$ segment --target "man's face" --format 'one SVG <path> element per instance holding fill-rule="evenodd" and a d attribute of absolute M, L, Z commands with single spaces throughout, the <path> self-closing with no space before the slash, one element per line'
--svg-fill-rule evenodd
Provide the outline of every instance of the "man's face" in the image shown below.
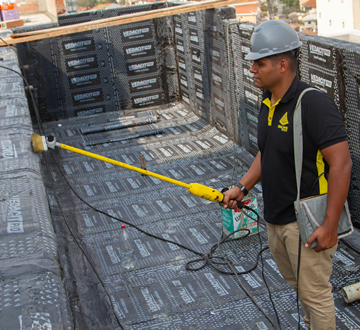
<path fill-rule="evenodd" d="M 253 72 L 255 85 L 260 88 L 265 89 L 271 90 L 278 82 L 278 67 L 277 63 L 274 67 L 273 63 L 269 57 L 265 57 L 254 61 L 252 66 L 250 69 L 251 74 Z"/>

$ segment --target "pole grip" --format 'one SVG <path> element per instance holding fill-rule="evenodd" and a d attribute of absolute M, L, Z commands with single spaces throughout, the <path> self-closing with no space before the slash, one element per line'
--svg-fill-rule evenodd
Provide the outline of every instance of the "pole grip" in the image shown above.
<path fill-rule="evenodd" d="M 220 202 L 222 201 L 224 197 L 222 193 L 215 189 L 198 183 L 189 183 L 190 187 L 187 188 L 189 192 L 196 196 L 203 198 L 210 201 L 216 202 Z"/>
<path fill-rule="evenodd" d="M 244 206 L 244 202 L 242 201 L 237 201 L 237 207 L 238 209 L 242 209 Z M 229 190 L 229 188 L 228 187 L 224 187 L 221 191 L 221 193 L 223 193 Z M 224 197 L 224 196 L 223 194 L 222 200 L 219 202 L 223 201 Z"/>

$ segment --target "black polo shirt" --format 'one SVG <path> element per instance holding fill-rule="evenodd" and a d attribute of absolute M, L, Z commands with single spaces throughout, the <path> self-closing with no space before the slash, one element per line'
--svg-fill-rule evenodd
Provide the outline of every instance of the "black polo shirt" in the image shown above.
<path fill-rule="evenodd" d="M 297 194 L 294 159 L 293 132 L 293 115 L 298 97 L 304 89 L 311 86 L 299 80 L 297 75 L 291 86 L 281 100 L 271 108 L 271 94 L 267 89 L 264 93 L 258 120 L 258 144 L 261 155 L 261 181 L 263 190 L 264 206 L 264 217 L 267 222 L 275 224 L 284 224 L 296 221 L 294 210 L 294 204 Z M 327 181 L 324 175 L 317 179 L 320 174 L 328 171 L 328 165 L 321 154 L 320 150 L 340 142 L 347 140 L 346 130 L 341 116 L 336 105 L 327 95 L 319 91 L 310 91 L 305 93 L 302 99 L 303 151 L 304 155 L 301 184 L 301 198 L 319 194 L 327 193 Z"/>

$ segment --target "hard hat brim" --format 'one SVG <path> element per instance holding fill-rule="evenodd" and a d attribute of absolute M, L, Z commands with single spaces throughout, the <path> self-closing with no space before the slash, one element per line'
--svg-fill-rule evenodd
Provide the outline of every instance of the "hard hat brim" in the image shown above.
<path fill-rule="evenodd" d="M 251 52 L 249 53 L 245 56 L 245 60 L 252 60 L 254 61 L 262 58 L 269 57 L 275 55 L 284 53 L 298 48 L 302 46 L 302 42 L 300 41 L 299 40 L 297 45 L 293 47 L 289 47 L 289 48 L 285 50 L 279 51 L 268 50 L 267 52 Z"/>
<path fill-rule="evenodd" d="M 254 60 L 252 61 L 257 60 L 261 58 L 269 57 L 275 54 L 267 53 L 266 54 L 252 53 L 251 52 L 249 53 L 245 56 L 245 60 L 251 60 L 249 61 Z"/>

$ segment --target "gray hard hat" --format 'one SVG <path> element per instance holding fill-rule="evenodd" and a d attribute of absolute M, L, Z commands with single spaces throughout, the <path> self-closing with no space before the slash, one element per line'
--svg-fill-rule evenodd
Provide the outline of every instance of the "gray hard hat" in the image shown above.
<path fill-rule="evenodd" d="M 285 22 L 278 20 L 270 20 L 263 23 L 256 27 L 252 35 L 251 40 L 251 50 L 249 54 L 244 58 L 247 60 L 255 60 L 266 57 L 282 53 L 299 48 L 302 44 L 299 39 L 297 34 L 291 26 Z"/>

